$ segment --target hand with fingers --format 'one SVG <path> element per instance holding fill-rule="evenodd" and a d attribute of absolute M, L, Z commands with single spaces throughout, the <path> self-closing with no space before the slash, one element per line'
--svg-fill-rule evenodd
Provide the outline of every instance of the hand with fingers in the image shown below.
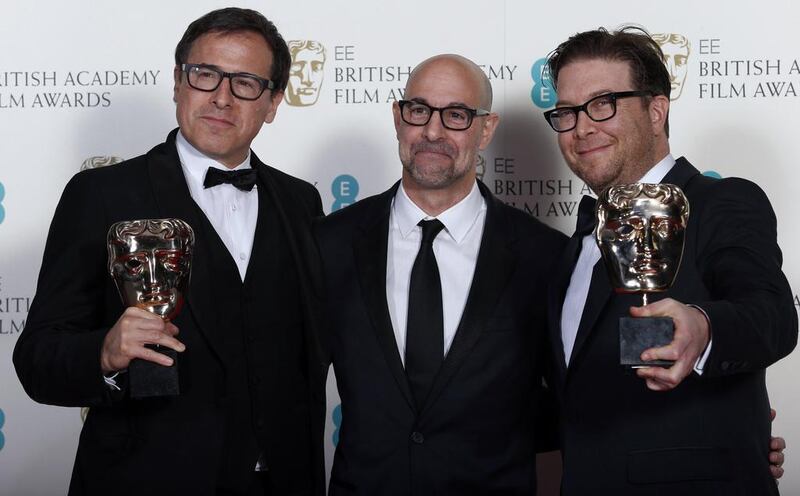
<path fill-rule="evenodd" d="M 630 312 L 633 317 L 672 317 L 674 324 L 674 334 L 672 342 L 663 347 L 646 349 L 640 357 L 646 361 L 659 359 L 675 361 L 670 368 L 654 367 L 641 368 L 637 370 L 637 375 L 645 380 L 648 388 L 654 391 L 667 391 L 675 388 L 693 371 L 698 359 L 706 349 L 710 338 L 710 326 L 703 312 L 695 307 L 688 306 L 673 299 L 667 298 L 642 307 L 631 307 Z"/>
<path fill-rule="evenodd" d="M 774 479 L 779 479 L 783 476 L 784 472 L 783 466 L 785 459 L 783 451 L 786 449 L 786 443 L 783 437 L 775 436 L 770 439 L 770 451 L 769 456 L 770 470 Z M 776 413 L 774 409 L 770 409 L 770 414 L 771 420 L 775 421 Z"/>
<path fill-rule="evenodd" d="M 145 346 L 149 344 L 165 346 L 179 352 L 184 351 L 185 346 L 175 338 L 179 331 L 175 325 L 150 312 L 134 307 L 128 307 L 106 335 L 102 347 L 100 360 L 102 372 L 107 374 L 126 369 L 131 361 L 136 358 L 142 359 L 166 366 L 172 366 L 173 360 L 161 353 Z"/>

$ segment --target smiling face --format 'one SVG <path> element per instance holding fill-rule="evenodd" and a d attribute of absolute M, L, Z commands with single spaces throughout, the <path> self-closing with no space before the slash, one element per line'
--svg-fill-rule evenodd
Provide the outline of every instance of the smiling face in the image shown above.
<path fill-rule="evenodd" d="M 266 90 L 257 100 L 249 101 L 234 97 L 230 89 L 230 80 L 225 77 L 216 90 L 209 92 L 200 91 L 190 87 L 184 74 L 176 66 L 175 73 L 174 100 L 176 104 L 176 116 L 182 133 L 189 143 L 205 155 L 230 168 L 236 167 L 246 158 L 251 143 L 265 122 L 269 123 L 273 121 L 278 106 L 283 96 L 281 92 Z M 225 72 L 245 72 L 266 79 L 270 78 L 273 58 L 272 53 L 263 37 L 255 32 L 243 31 L 228 33 L 206 33 L 195 40 L 185 63 L 211 65 Z"/>
<path fill-rule="evenodd" d="M 594 122 L 583 112 L 579 112 L 576 127 L 572 130 L 558 134 L 558 143 L 565 160 L 572 171 L 583 180 L 598 194 L 610 185 L 636 182 L 652 167 L 670 151 L 664 129 L 670 101 L 662 95 L 652 97 L 635 97 L 620 99 L 616 102 L 616 115 L 610 119 L 602 122 Z M 558 102 L 556 107 L 581 105 L 593 98 L 606 93 L 637 90 L 632 83 L 629 65 L 623 61 L 600 59 L 579 59 L 561 68 L 558 75 Z"/>
<path fill-rule="evenodd" d="M 613 286 L 617 292 L 644 292 L 665 291 L 671 286 L 679 268 L 683 250 L 688 210 L 688 202 L 680 189 L 673 185 L 663 184 L 634 184 L 613 186 L 601 196 L 598 206 L 598 216 L 597 241 Z"/>
<path fill-rule="evenodd" d="M 475 116 L 469 129 L 458 131 L 447 129 L 442 124 L 439 112 L 434 112 L 426 125 L 416 126 L 405 123 L 402 119 L 399 106 L 395 101 L 393 106 L 394 120 L 398 141 L 400 159 L 403 165 L 403 184 L 406 189 L 426 190 L 443 189 L 462 191 L 464 197 L 474 185 L 478 152 L 486 148 L 491 140 L 498 121 L 496 114 L 481 117 Z M 486 93 L 482 73 L 463 59 L 456 57 L 440 56 L 424 62 L 414 70 L 406 87 L 404 98 L 436 107 L 460 106 L 474 109 L 490 106 L 490 98 Z"/>
<path fill-rule="evenodd" d="M 114 280 L 125 307 L 138 307 L 167 319 L 173 319 L 179 312 L 183 303 L 183 296 L 188 286 L 191 266 L 191 257 L 193 241 L 193 234 L 188 225 L 177 219 L 121 221 L 112 226 L 108 234 L 109 271 Z"/>

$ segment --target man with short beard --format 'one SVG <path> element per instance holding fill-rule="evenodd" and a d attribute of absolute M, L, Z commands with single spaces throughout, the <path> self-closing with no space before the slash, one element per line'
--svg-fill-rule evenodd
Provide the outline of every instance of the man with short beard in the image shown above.
<path fill-rule="evenodd" d="M 330 495 L 392 495 L 477 494 L 530 495 L 536 492 L 536 444 L 555 430 L 533 428 L 544 407 L 542 373 L 545 367 L 545 288 L 554 259 L 564 243 L 564 236 L 495 198 L 476 177 L 477 154 L 489 145 L 500 118 L 491 111 L 491 85 L 482 70 L 464 57 L 443 54 L 420 63 L 409 76 L 403 99 L 392 106 L 403 178 L 385 193 L 362 200 L 325 218 L 316 229 L 326 283 L 328 338 L 342 406 L 342 421 L 330 482 Z"/>
<path fill-rule="evenodd" d="M 591 494 L 636 495 L 777 495 L 773 474 L 780 475 L 781 453 L 770 454 L 770 411 L 765 382 L 765 368 L 786 355 L 796 346 L 798 323 L 790 289 L 781 268 L 781 253 L 776 241 L 776 218 L 764 193 L 754 183 L 736 178 L 717 180 L 704 176 L 683 157 L 676 159 L 670 154 L 668 119 L 671 83 L 659 45 L 640 29 L 625 29 L 611 33 L 602 29 L 575 34 L 552 53 L 548 65 L 559 97 L 555 109 L 544 114 L 558 136 L 559 147 L 570 169 L 599 194 L 610 186 L 635 182 L 675 184 L 685 192 L 690 206 L 683 260 L 672 287 L 643 308 L 640 295 L 613 293 L 592 232 L 594 215 L 593 200 L 587 196 L 581 203 L 578 230 L 568 243 L 551 292 L 549 310 L 551 338 L 555 360 L 554 386 L 560 400 L 564 470 L 562 492 L 566 496 Z M 674 360 L 670 368 L 648 367 L 629 372 L 620 366 L 618 318 L 630 314 L 635 317 L 668 316 L 675 322 L 674 340 L 667 346 L 643 351 L 642 360 Z M 769 456 L 777 466 L 770 471 Z"/>

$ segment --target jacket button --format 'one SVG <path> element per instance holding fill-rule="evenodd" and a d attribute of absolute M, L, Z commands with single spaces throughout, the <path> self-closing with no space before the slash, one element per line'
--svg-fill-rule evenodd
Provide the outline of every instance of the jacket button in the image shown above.
<path fill-rule="evenodd" d="M 411 441 L 415 443 L 416 444 L 423 444 L 424 442 L 424 438 L 423 434 L 417 431 L 413 431 L 410 437 Z"/>
<path fill-rule="evenodd" d="M 720 368 L 724 371 L 727 371 L 730 367 L 731 366 L 730 362 L 726 361 L 724 361 L 720 364 Z"/>

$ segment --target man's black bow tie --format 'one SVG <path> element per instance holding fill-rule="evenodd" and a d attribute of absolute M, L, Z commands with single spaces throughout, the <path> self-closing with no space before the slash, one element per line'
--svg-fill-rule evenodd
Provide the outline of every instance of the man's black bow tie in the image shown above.
<path fill-rule="evenodd" d="M 596 222 L 595 208 L 596 204 L 596 199 L 590 196 L 584 195 L 579 205 L 579 207 L 575 235 L 582 237 L 591 233 L 594 229 Z"/>
<path fill-rule="evenodd" d="M 211 167 L 209 167 L 206 173 L 203 185 L 207 188 L 216 186 L 220 184 L 226 183 L 230 184 L 243 191 L 251 191 L 256 183 L 257 177 L 257 172 L 254 168 L 227 171 Z"/>

